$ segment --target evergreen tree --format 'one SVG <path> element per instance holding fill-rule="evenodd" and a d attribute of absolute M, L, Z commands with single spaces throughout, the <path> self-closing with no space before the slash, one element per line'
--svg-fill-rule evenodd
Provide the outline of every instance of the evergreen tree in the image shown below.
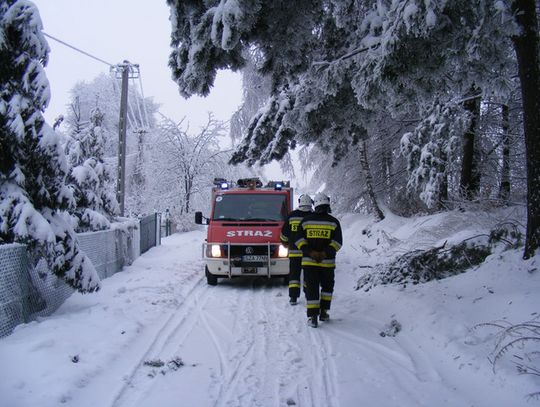
<path fill-rule="evenodd" d="M 540 90 L 539 32 L 536 5 L 535 0 L 512 0 L 512 11 L 518 29 L 512 39 L 517 56 L 522 95 L 524 120 L 524 128 L 527 159 L 527 227 L 524 258 L 531 258 L 540 247 L 540 102 L 538 97 Z"/>
<path fill-rule="evenodd" d="M 501 176 L 498 198 L 507 203 L 509 199 L 511 187 L 510 180 L 510 145 L 509 122 L 509 109 L 508 105 L 503 105 L 501 109 L 502 111 L 502 163 Z"/>
<path fill-rule="evenodd" d="M 462 153 L 462 162 L 460 182 L 460 188 L 463 195 L 468 199 L 473 199 L 477 197 L 480 189 L 480 175 L 479 170 L 480 160 L 479 147 L 480 141 L 478 135 L 479 128 L 478 124 L 480 120 L 481 112 L 481 98 L 475 95 L 468 98 L 464 103 L 464 108 L 469 114 L 469 123 L 468 128 L 464 133 Z M 479 93 L 474 87 L 471 91 L 473 93 Z"/>
<path fill-rule="evenodd" d="M 71 98 L 70 109 L 66 117 L 67 130 L 72 132 L 82 123 L 87 123 L 95 109 L 99 109 L 103 116 L 101 127 L 105 140 L 104 151 L 105 157 L 113 157 L 117 155 L 120 99 L 120 91 L 119 80 L 110 75 L 101 74 L 89 82 L 79 82 L 70 90 Z M 130 106 L 128 110 L 128 145 L 128 153 L 134 153 L 138 150 L 136 137 L 131 137 L 131 133 L 142 129 L 155 128 L 156 124 L 154 117 L 158 107 L 150 98 L 143 99 L 136 87 L 130 85 L 128 98 Z"/>
<path fill-rule="evenodd" d="M 243 98 L 241 105 L 231 118 L 230 135 L 233 145 L 238 143 L 242 139 L 242 135 L 246 133 L 250 123 L 251 119 L 257 112 L 269 100 L 271 86 L 269 78 L 262 75 L 259 71 L 259 66 L 261 63 L 259 53 L 255 51 L 249 53 L 245 56 L 246 60 L 246 64 L 242 70 L 242 76 Z"/>
<path fill-rule="evenodd" d="M 481 175 L 473 170 L 479 163 L 474 149 L 465 149 L 466 155 L 473 158 L 465 162 L 460 155 L 450 162 L 448 147 L 458 143 L 451 151 L 463 151 L 459 145 L 472 137 L 464 137 L 468 129 L 477 128 L 478 115 L 476 106 L 468 111 L 452 107 L 463 103 L 473 86 L 480 90 L 482 101 L 496 96 L 505 101 L 517 86 L 513 78 L 518 65 L 521 84 L 527 150 L 528 186 L 528 225 L 526 257 L 531 256 L 540 243 L 540 182 L 538 156 L 539 103 L 538 24 L 534 0 L 355 0 L 281 1 L 259 0 L 219 0 L 200 2 L 169 0 L 173 24 L 171 66 L 182 95 L 208 94 L 218 68 L 240 69 L 246 50 L 255 49 L 261 54 L 261 72 L 271 79 L 270 100 L 252 119 L 243 140 L 232 157 L 232 162 L 262 163 L 281 159 L 289 149 L 305 144 L 314 144 L 336 161 L 346 156 L 348 149 L 359 141 L 353 127 L 367 129 L 383 117 L 414 119 L 420 128 L 407 132 L 418 135 L 419 159 L 409 161 L 409 186 L 422 194 L 423 200 L 436 208 L 459 183 L 447 163 L 460 162 L 465 166 L 463 180 L 467 189 L 476 193 Z M 426 127 L 446 129 L 436 132 L 438 138 L 420 136 Z M 450 140 L 445 138 L 459 129 L 460 133 Z M 433 115 L 434 106 L 440 106 L 440 114 Z M 382 143 L 368 137 L 367 142 Z M 425 116 L 417 118 L 418 112 L 425 112 Z M 368 152 L 381 149 L 368 147 Z"/>
<path fill-rule="evenodd" d="M 136 216 L 144 212 L 144 201 L 152 199 L 147 188 L 147 180 L 144 174 L 149 163 L 145 162 L 146 156 L 146 146 L 154 142 L 157 137 L 155 117 L 157 106 L 150 98 L 143 98 L 136 86 L 129 86 L 128 99 L 126 145 L 127 152 L 126 165 L 125 205 L 126 213 Z M 73 134 L 79 131 L 90 122 L 93 112 L 98 108 L 102 116 L 99 132 L 103 137 L 103 160 L 111 165 L 111 170 L 117 173 L 120 93 L 118 79 L 110 75 L 101 74 L 89 82 L 78 82 L 71 91 L 72 99 L 71 108 L 66 118 L 68 133 Z M 116 190 L 116 185 L 111 185 L 112 190 Z"/>
<path fill-rule="evenodd" d="M 462 113 L 462 107 L 458 105 L 445 105 L 435 104 L 430 110 L 422 115 L 427 117 L 411 132 L 404 135 L 401 141 L 401 151 L 407 159 L 408 170 L 411 175 L 409 179 L 409 189 L 420 191 L 420 197 L 427 207 L 441 209 L 448 196 L 448 176 L 450 163 L 455 156 L 459 138 L 468 124 L 466 118 Z"/>
<path fill-rule="evenodd" d="M 8 0 L 0 2 L 0 93 L 0 181 L 0 243 L 18 242 L 27 244 L 36 262 L 43 254 L 51 271 L 81 292 L 91 292 L 99 289 L 99 278 L 91 262 L 80 250 L 66 210 L 72 205 L 73 195 L 65 183 L 67 167 L 64 153 L 61 148 L 58 137 L 45 122 L 42 113 L 49 101 L 49 85 L 43 69 L 47 62 L 49 48 L 41 32 L 42 26 L 38 11 L 31 2 L 16 0 Z"/>
<path fill-rule="evenodd" d="M 69 212 L 76 218 L 78 232 L 102 230 L 110 227 L 110 222 L 118 212 L 118 205 L 111 187 L 114 181 L 111 179 L 109 166 L 104 162 L 104 135 L 101 127 L 104 115 L 99 109 L 95 109 L 91 115 L 89 123 L 81 129 L 81 125 L 77 126 L 66 146 L 66 152 L 70 168 L 68 182 L 74 193 L 75 203 L 75 209 Z"/>

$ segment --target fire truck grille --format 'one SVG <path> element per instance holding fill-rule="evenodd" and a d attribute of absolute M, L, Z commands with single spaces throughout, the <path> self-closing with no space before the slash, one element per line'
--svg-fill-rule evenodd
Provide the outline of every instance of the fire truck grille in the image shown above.
<path fill-rule="evenodd" d="M 262 246 L 237 245 L 236 245 L 231 245 L 231 257 L 250 255 L 268 255 L 268 248 L 266 245 Z M 270 250 L 272 255 L 275 250 L 275 246 L 271 244 Z"/>
<path fill-rule="evenodd" d="M 264 245 L 260 246 L 238 245 L 230 245 L 231 251 L 230 257 L 232 266 L 235 267 L 265 267 L 268 263 L 268 246 Z M 270 257 L 274 257 L 277 255 L 278 245 L 270 245 Z"/>

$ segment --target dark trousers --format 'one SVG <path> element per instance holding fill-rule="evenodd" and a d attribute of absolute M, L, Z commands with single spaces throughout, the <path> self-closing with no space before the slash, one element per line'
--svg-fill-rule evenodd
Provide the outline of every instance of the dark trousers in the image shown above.
<path fill-rule="evenodd" d="M 329 310 L 331 305 L 332 296 L 334 288 L 335 269 L 320 267 L 308 266 L 304 268 L 304 274 L 305 290 L 307 306 L 307 316 L 310 317 L 315 315 L 319 315 L 320 309 Z"/>
<path fill-rule="evenodd" d="M 301 265 L 302 257 L 293 257 L 289 259 L 289 275 L 288 279 L 289 283 L 288 288 L 289 286 L 289 298 L 298 298 L 300 295 L 301 282 L 300 279 L 302 269 Z"/>

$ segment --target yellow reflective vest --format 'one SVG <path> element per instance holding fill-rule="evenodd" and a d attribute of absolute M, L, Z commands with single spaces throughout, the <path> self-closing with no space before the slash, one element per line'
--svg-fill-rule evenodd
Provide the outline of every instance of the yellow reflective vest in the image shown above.
<path fill-rule="evenodd" d="M 334 217 L 328 213 L 319 213 L 315 212 L 304 218 L 298 226 L 298 232 L 295 244 L 302 252 L 302 266 L 311 266 L 327 268 L 335 268 L 335 261 L 336 253 L 342 248 L 342 230 L 339 221 Z M 318 262 L 310 256 L 311 251 L 325 252 L 325 258 Z"/>

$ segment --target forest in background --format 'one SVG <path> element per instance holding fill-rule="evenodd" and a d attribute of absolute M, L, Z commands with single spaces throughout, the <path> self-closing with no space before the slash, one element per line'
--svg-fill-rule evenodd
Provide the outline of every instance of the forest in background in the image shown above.
<path fill-rule="evenodd" d="M 469 207 L 487 208 L 491 205 L 527 204 L 528 212 L 525 257 L 530 257 L 539 246 L 540 208 L 539 162 L 540 130 L 537 2 L 533 0 L 393 0 L 241 1 L 228 0 L 199 3 L 169 0 L 172 10 L 172 50 L 170 63 L 181 93 L 185 96 L 209 94 L 218 69 L 242 70 L 244 77 L 244 104 L 232 120 L 234 136 L 241 140 L 232 157 L 231 163 L 266 163 L 274 160 L 290 162 L 290 151 L 297 148 L 303 167 L 314 171 L 314 186 L 322 186 L 334 198 L 334 206 L 341 211 L 365 210 L 382 220 L 385 210 L 405 215 Z"/>

